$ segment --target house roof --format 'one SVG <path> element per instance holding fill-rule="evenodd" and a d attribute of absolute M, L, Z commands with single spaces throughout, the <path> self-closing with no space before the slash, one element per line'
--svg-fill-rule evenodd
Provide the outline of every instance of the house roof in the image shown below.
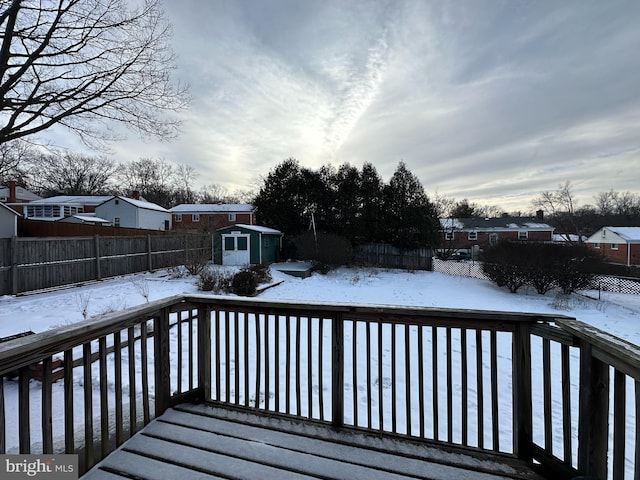
<path fill-rule="evenodd" d="M 440 219 L 441 227 L 445 229 L 471 230 L 492 231 L 502 231 L 507 230 L 511 231 L 524 230 L 549 230 L 554 231 L 553 227 L 534 217 L 524 217 L 503 216 L 494 218 L 446 218 Z"/>
<path fill-rule="evenodd" d="M 2 203 L 0 203 L 0 208 L 6 209 L 7 210 L 12 213 L 16 216 L 20 216 L 20 214 L 16 212 L 16 211 Z"/>
<path fill-rule="evenodd" d="M 29 202 L 42 199 L 43 198 L 21 187 L 16 186 L 16 200 L 22 202 L 26 201 Z M 8 186 L 0 186 L 0 199 L 8 199 L 10 194 L 10 190 Z"/>
<path fill-rule="evenodd" d="M 96 206 L 114 197 L 112 196 L 75 196 L 62 195 L 36 200 L 31 202 L 32 205 L 48 205 L 52 204 L 57 205 L 79 205 Z"/>
<path fill-rule="evenodd" d="M 180 204 L 168 210 L 173 213 L 250 213 L 254 211 L 254 206 L 250 204 Z"/>
<path fill-rule="evenodd" d="M 84 223 L 111 223 L 110 221 L 100 217 L 98 217 L 89 213 L 84 213 L 86 214 L 80 214 L 72 215 L 71 217 L 76 219 Z"/>
<path fill-rule="evenodd" d="M 260 226 L 256 225 L 237 224 L 230 226 L 224 227 L 217 230 L 228 230 L 239 227 L 250 230 L 266 234 L 273 234 L 282 235 L 282 232 L 278 230 L 267 227 Z"/>
<path fill-rule="evenodd" d="M 109 201 L 117 198 L 139 208 L 164 212 L 167 213 L 171 213 L 166 209 L 156 204 L 146 201 L 133 199 L 121 196 L 117 196 L 115 197 L 111 197 L 106 201 L 102 203 L 106 203 Z"/>
<path fill-rule="evenodd" d="M 630 242 L 635 241 L 640 241 L 640 227 L 614 227 L 608 226 L 610 227 L 602 227 L 609 230 L 618 235 L 623 239 Z"/>

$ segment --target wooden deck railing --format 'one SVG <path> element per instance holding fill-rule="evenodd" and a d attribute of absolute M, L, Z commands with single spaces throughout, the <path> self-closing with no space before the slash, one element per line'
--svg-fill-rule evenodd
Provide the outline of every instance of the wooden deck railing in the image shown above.
<path fill-rule="evenodd" d="M 460 447 L 467 451 L 512 456 L 538 464 L 550 478 L 570 478 L 579 474 L 618 479 L 640 476 L 640 348 L 568 317 L 545 315 L 442 309 L 280 303 L 204 296 L 178 296 L 63 328 L 0 344 L 0 453 L 80 453 L 81 468 L 85 471 L 170 406 L 185 401 L 208 401 L 329 423 L 339 428 L 374 430 L 404 437 Z M 62 372 L 51 367 L 62 361 Z"/>

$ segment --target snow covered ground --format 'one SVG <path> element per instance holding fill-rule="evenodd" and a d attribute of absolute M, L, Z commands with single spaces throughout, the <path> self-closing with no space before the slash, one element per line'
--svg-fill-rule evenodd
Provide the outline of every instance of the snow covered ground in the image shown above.
<path fill-rule="evenodd" d="M 637 327 L 640 317 L 640 296 L 606 292 L 588 291 L 567 298 L 551 293 L 540 295 L 532 289 L 523 288 L 516 295 L 487 281 L 432 272 L 420 272 L 411 273 L 397 270 L 340 268 L 325 275 L 316 274 L 306 279 L 300 279 L 272 270 L 273 281 L 282 283 L 263 292 L 259 298 L 266 299 L 316 302 L 373 304 L 438 307 L 559 314 L 571 316 L 640 346 L 640 331 Z M 84 285 L 29 295 L 0 297 L 0 337 L 29 330 L 39 332 L 81 321 L 85 318 L 126 308 L 180 293 L 198 293 L 195 277 L 175 278 L 167 271 L 125 276 Z"/>
<path fill-rule="evenodd" d="M 368 268 L 340 268 L 325 275 L 315 274 L 306 279 L 296 278 L 272 269 L 273 284 L 278 284 L 264 291 L 258 298 L 309 302 L 438 307 L 555 314 L 571 316 L 640 346 L 640 331 L 637 327 L 640 316 L 640 296 L 588 291 L 566 297 L 551 293 L 544 296 L 524 287 L 516 295 L 485 280 L 451 276 L 434 272 L 411 272 Z M 38 332 L 75 323 L 96 315 L 119 310 L 181 293 L 198 293 L 195 277 L 177 278 L 168 270 L 121 277 L 69 288 L 14 297 L 8 296 L 0 297 L 0 337 L 29 330 Z M 5 384 L 6 405 L 9 410 L 16 408 L 17 386 L 12 384 Z M 511 406 L 510 392 L 504 391 L 500 403 Z M 628 434 L 628 452 L 633 453 L 635 447 L 632 432 Z M 16 430 L 15 419 L 9 419 L 7 429 Z M 63 394 L 57 383 L 54 387 L 54 396 Z M 38 421 L 33 421 L 32 433 L 37 436 L 37 429 Z M 82 410 L 77 408 L 78 421 L 82 419 Z M 34 403 L 31 410 L 37 411 L 39 407 Z M 398 376 L 399 383 L 405 381 Z"/>

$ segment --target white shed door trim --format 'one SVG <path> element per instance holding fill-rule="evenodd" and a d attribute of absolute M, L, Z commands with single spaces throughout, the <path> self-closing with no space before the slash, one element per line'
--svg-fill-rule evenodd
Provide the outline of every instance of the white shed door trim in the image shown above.
<path fill-rule="evenodd" d="M 241 234 L 238 232 L 233 232 L 230 234 L 222 234 L 222 264 L 230 266 L 239 265 L 245 265 L 250 263 L 250 234 Z"/>

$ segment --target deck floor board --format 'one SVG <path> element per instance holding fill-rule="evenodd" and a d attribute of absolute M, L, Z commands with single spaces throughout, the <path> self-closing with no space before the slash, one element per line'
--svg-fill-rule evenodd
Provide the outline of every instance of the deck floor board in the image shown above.
<path fill-rule="evenodd" d="M 169 410 L 148 425 L 84 476 L 85 480 L 110 480 L 118 478 L 135 478 L 155 480 L 174 479 L 298 479 L 400 480 L 411 479 L 438 480 L 543 480 L 539 476 L 519 462 L 509 458 L 476 455 L 373 434 L 365 434 L 351 430 L 337 431 L 320 424 L 233 410 L 201 404 L 184 404 Z"/>

